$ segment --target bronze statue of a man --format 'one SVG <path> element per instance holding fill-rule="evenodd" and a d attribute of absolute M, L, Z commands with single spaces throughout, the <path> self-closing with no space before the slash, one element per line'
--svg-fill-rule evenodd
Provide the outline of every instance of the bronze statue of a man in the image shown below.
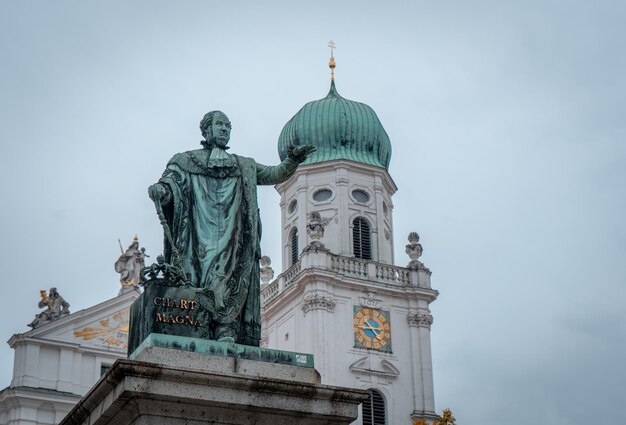
<path fill-rule="evenodd" d="M 213 339 L 249 345 L 258 346 L 260 338 L 260 306 L 259 269 L 261 228 L 257 202 L 257 185 L 272 185 L 285 181 L 315 148 L 311 146 L 300 146 L 291 150 L 287 159 L 277 166 L 267 166 L 256 163 L 253 159 L 227 153 L 231 124 L 226 115 L 218 110 L 205 115 L 200 124 L 203 148 L 177 154 L 170 160 L 160 180 L 149 188 L 149 196 L 162 211 L 167 224 L 164 254 L 169 263 L 181 266 L 187 278 L 203 294 L 212 317 L 210 326 Z"/>

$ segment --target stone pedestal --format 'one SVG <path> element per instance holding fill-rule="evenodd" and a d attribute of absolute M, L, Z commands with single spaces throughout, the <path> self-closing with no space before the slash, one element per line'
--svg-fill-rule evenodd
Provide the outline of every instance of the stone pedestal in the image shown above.
<path fill-rule="evenodd" d="M 202 339 L 213 339 L 209 327 L 210 313 L 206 306 L 207 298 L 197 288 L 167 286 L 167 279 L 156 279 L 146 286 L 140 297 L 130 306 L 130 326 L 128 350 L 129 357 L 150 334 L 177 335 Z"/>
<path fill-rule="evenodd" d="M 357 418 L 359 404 L 368 396 L 364 391 L 321 385 L 318 373 L 311 367 L 252 360 L 236 355 L 225 355 L 217 349 L 209 349 L 217 354 L 184 351 L 147 344 L 134 354 L 135 360 L 118 360 L 83 399 L 73 409 L 59 425 L 198 425 L 202 424 L 231 425 L 239 424 L 278 425 L 349 424 Z M 234 353 L 246 352 L 234 343 L 229 350 Z"/>

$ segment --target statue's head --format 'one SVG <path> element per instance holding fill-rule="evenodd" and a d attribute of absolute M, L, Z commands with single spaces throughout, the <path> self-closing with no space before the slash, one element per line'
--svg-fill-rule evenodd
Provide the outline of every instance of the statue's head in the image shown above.
<path fill-rule="evenodd" d="M 211 111 L 204 116 L 200 123 L 200 129 L 205 140 L 201 143 L 205 146 L 212 146 L 214 145 L 223 148 L 227 145 L 230 137 L 231 124 L 227 116 L 222 111 Z"/>
<path fill-rule="evenodd" d="M 49 289 L 49 296 L 50 298 L 54 298 L 58 295 L 56 286 Z"/>

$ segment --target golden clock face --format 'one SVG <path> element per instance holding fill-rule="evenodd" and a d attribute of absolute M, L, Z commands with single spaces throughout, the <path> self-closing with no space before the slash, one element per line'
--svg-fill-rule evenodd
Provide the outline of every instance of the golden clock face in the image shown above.
<path fill-rule="evenodd" d="M 355 347 L 362 348 L 374 349 L 387 352 L 391 352 L 391 337 L 389 315 L 387 311 L 378 310 L 359 306 L 355 306 L 353 319 L 355 340 Z"/>

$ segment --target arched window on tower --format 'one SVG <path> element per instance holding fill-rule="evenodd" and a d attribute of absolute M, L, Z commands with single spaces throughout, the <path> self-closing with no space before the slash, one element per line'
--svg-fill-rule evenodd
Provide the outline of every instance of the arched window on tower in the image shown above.
<path fill-rule="evenodd" d="M 370 260 L 372 259 L 371 248 L 371 235 L 369 222 L 361 217 L 356 217 L 353 222 L 353 252 L 355 257 L 358 258 Z"/>
<path fill-rule="evenodd" d="M 291 252 L 291 265 L 295 264 L 298 260 L 299 256 L 298 237 L 298 231 L 296 227 L 294 227 L 291 232 L 290 238 Z"/>
<path fill-rule="evenodd" d="M 362 404 L 362 425 L 386 425 L 386 409 L 384 397 L 380 392 L 374 389 L 369 389 L 369 397 Z"/>

